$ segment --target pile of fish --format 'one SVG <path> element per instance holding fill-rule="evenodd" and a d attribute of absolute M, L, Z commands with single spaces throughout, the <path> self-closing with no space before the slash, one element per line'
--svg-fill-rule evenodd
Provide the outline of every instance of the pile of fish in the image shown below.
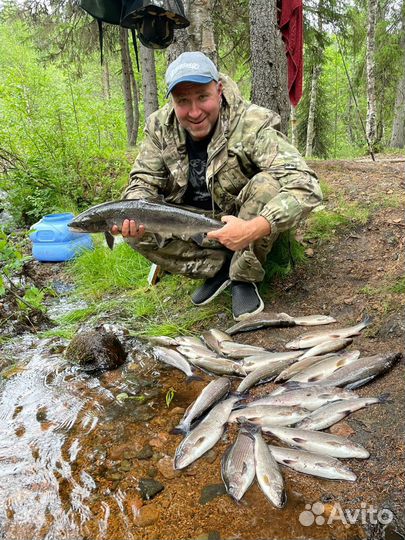
<path fill-rule="evenodd" d="M 173 338 L 162 336 L 153 338 L 153 353 L 157 359 L 183 371 L 189 380 L 202 378 L 195 373 L 195 368 L 221 377 L 211 381 L 186 411 L 174 433 L 184 433 L 185 437 L 176 450 L 174 462 L 174 469 L 183 469 L 207 452 L 220 440 L 228 423 L 239 426 L 238 436 L 222 458 L 222 477 L 229 495 L 239 502 L 256 477 L 263 492 L 275 507 L 283 507 L 287 501 L 279 463 L 299 472 L 325 478 L 356 481 L 356 475 L 338 460 L 348 458 L 366 459 L 370 455 L 365 448 L 343 437 L 322 431 L 353 412 L 370 405 L 385 403 L 387 396 L 363 398 L 353 391 L 390 369 L 401 357 L 400 353 L 384 355 L 362 356 L 359 350 L 339 352 L 352 343 L 354 337 L 372 323 L 369 317 L 353 327 L 307 333 L 286 344 L 284 352 L 271 351 L 261 347 L 235 342 L 232 336 L 237 333 L 268 327 L 275 327 L 324 325 L 336 322 L 334 318 L 321 315 L 305 317 L 291 317 L 286 314 L 261 313 L 256 317 L 237 323 L 225 332 L 214 329 L 204 332 L 200 338 L 185 336 Z M 271 381 L 278 384 L 275 389 L 257 399 L 249 395 L 251 387 Z M 267 444 L 264 435 L 283 443 L 288 447 Z M 229 377 L 238 377 L 242 379 L 233 392 Z"/>

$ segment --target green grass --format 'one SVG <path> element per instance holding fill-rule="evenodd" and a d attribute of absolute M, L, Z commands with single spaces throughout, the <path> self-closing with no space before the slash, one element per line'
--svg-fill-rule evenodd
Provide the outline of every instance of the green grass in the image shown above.
<path fill-rule="evenodd" d="M 402 277 L 398 279 L 395 284 L 392 285 L 389 289 L 391 292 L 399 294 L 404 294 L 405 292 L 405 277 Z"/>
<path fill-rule="evenodd" d="M 326 210 L 321 210 L 310 215 L 307 221 L 307 229 L 305 235 L 305 239 L 310 240 L 328 240 L 333 237 L 339 227 L 346 226 L 349 224 L 349 219 L 342 215 L 332 211 Z"/>

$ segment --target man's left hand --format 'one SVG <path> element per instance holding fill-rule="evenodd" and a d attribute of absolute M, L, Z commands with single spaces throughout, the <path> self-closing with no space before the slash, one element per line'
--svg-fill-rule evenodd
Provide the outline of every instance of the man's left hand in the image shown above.
<path fill-rule="evenodd" d="M 207 237 L 210 239 L 215 239 L 232 251 L 239 251 L 249 246 L 249 244 L 265 236 L 269 235 L 271 231 L 271 227 L 268 221 L 264 217 L 259 216 L 251 220 L 246 220 L 230 215 L 222 217 L 221 221 L 226 224 L 220 229 L 208 232 Z"/>

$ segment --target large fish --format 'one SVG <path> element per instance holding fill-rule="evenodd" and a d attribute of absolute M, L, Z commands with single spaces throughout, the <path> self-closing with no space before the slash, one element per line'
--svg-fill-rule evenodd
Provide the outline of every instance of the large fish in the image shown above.
<path fill-rule="evenodd" d="M 318 356 L 333 352 L 340 350 L 344 348 L 352 343 L 352 338 L 340 338 L 332 339 L 322 342 L 307 350 L 299 359 L 304 359 L 308 357 L 314 356 Z"/>
<path fill-rule="evenodd" d="M 351 364 L 357 361 L 360 356 L 360 350 L 354 350 L 341 355 L 334 355 L 319 362 L 296 374 L 289 379 L 300 382 L 317 382 L 332 374 L 343 367 Z"/>
<path fill-rule="evenodd" d="M 327 428 L 338 422 L 348 415 L 369 405 L 385 403 L 387 400 L 387 396 L 383 396 L 375 398 L 371 397 L 361 398 L 357 398 L 350 400 L 346 400 L 337 402 L 329 403 L 312 412 L 308 417 L 303 419 L 296 427 L 300 429 L 311 430 L 322 430 Z"/>
<path fill-rule="evenodd" d="M 392 368 L 396 362 L 402 358 L 402 353 L 393 353 L 386 355 L 376 355 L 360 358 L 355 362 L 347 366 L 343 367 L 331 375 L 322 380 L 319 384 L 326 385 L 344 386 L 349 389 L 354 389 L 366 384 L 381 374 Z"/>
<path fill-rule="evenodd" d="M 247 403 L 245 407 L 249 408 L 262 405 L 291 406 L 299 406 L 311 411 L 313 411 L 328 403 L 343 400 L 353 399 L 358 397 L 356 393 L 352 391 L 335 387 L 330 387 L 314 385 L 307 388 L 302 388 L 297 384 L 296 388 L 291 384 L 292 389 L 283 392 L 278 394 L 271 394 Z"/>
<path fill-rule="evenodd" d="M 242 426 L 235 442 L 225 453 L 222 459 L 222 465 L 221 469 L 222 477 L 228 493 L 232 497 L 237 501 L 241 499 L 252 483 L 255 476 L 254 440 L 251 434 Z"/>
<path fill-rule="evenodd" d="M 139 224 L 144 224 L 146 232 L 154 234 L 159 245 L 162 245 L 164 239 L 174 237 L 191 238 L 201 245 L 205 233 L 221 228 L 224 224 L 201 214 L 195 213 L 178 206 L 144 199 L 133 200 L 129 199 L 104 203 L 91 207 L 74 218 L 72 222 L 68 225 L 70 229 L 76 232 L 95 233 L 102 232 L 106 233 L 106 238 L 109 248 L 113 248 L 114 238 L 110 232 L 112 226 L 117 225 L 120 229 L 125 219 L 135 220 Z"/>
<path fill-rule="evenodd" d="M 257 480 L 263 492 L 272 504 L 278 508 L 282 508 L 286 504 L 287 500 L 282 474 L 275 459 L 268 446 L 263 439 L 260 428 L 256 426 L 250 426 L 254 437 L 254 446 L 255 468 Z"/>
<path fill-rule="evenodd" d="M 174 464 L 174 469 L 183 469 L 200 457 L 214 446 L 220 439 L 223 434 L 225 427 L 232 409 L 238 398 L 237 396 L 228 398 L 214 406 L 214 407 L 195 429 L 194 428 L 180 444 L 176 450 Z"/>
<path fill-rule="evenodd" d="M 356 475 L 349 469 L 342 465 L 338 459 L 332 457 L 306 451 L 269 445 L 271 451 L 277 462 L 287 466 L 297 471 L 302 473 L 325 478 L 354 481 L 356 480 Z"/>
<path fill-rule="evenodd" d="M 367 317 L 357 325 L 350 327 L 313 333 L 305 334 L 286 344 L 285 348 L 292 349 L 308 349 L 326 341 L 333 339 L 341 339 L 359 335 L 362 330 L 371 324 L 372 320 L 368 315 Z"/>
<path fill-rule="evenodd" d="M 292 360 L 297 358 L 302 355 L 302 351 L 286 351 L 284 352 L 262 352 L 255 355 L 245 357 L 241 362 L 245 370 L 248 372 L 252 371 L 261 366 L 281 361 L 282 360 Z"/>
<path fill-rule="evenodd" d="M 194 358 L 190 358 L 189 361 L 195 366 L 208 372 L 216 374 L 242 377 L 246 376 L 246 372 L 243 367 L 238 363 L 230 359 L 221 357 L 199 356 Z"/>
<path fill-rule="evenodd" d="M 279 361 L 261 364 L 247 375 L 236 389 L 236 392 L 241 394 L 246 392 L 248 390 L 253 386 L 257 384 L 262 384 L 271 380 L 278 376 L 282 370 L 286 368 L 286 366 L 294 362 L 294 359 L 287 358 Z"/>
<path fill-rule="evenodd" d="M 221 377 L 210 382 L 202 391 L 195 401 L 189 406 L 179 424 L 172 431 L 172 433 L 186 433 L 190 431 L 191 422 L 199 417 L 214 404 L 228 393 L 231 385 L 230 380 L 224 377 Z"/>
<path fill-rule="evenodd" d="M 297 317 L 293 317 L 285 313 L 272 313 L 262 312 L 252 317 L 247 320 L 239 322 L 228 329 L 227 333 L 231 335 L 241 332 L 246 332 L 268 327 L 276 327 L 280 328 L 285 327 L 290 327 L 298 325 L 306 326 L 310 326 L 330 324 L 336 322 L 336 320 L 329 316 L 321 315 L 317 315 Z"/>
<path fill-rule="evenodd" d="M 332 356 L 337 356 L 337 353 L 328 353 L 328 354 L 317 356 L 312 356 L 301 359 L 289 366 L 284 370 L 280 374 L 275 380 L 276 383 L 284 382 L 290 379 L 295 375 L 312 366 Z M 300 357 L 302 352 L 303 351 L 293 351 L 295 352 L 299 352 Z"/>
<path fill-rule="evenodd" d="M 294 424 L 310 415 L 310 411 L 297 406 L 292 407 L 282 406 L 269 406 L 261 405 L 254 407 L 247 407 L 232 411 L 229 417 L 229 422 L 244 422 L 247 420 L 253 424 L 263 426 L 271 426 L 278 425 L 286 426 Z"/>
<path fill-rule="evenodd" d="M 296 447 L 307 451 L 338 458 L 354 458 L 365 459 L 369 457 L 369 452 L 362 446 L 346 438 L 328 433 L 317 431 L 305 430 L 294 428 L 276 426 L 272 427 L 262 427 L 264 433 L 273 435 L 290 446 Z"/>
<path fill-rule="evenodd" d="M 202 380 L 202 378 L 194 374 L 194 373 L 190 365 L 187 361 L 185 357 L 178 352 L 174 350 L 159 346 L 153 348 L 153 353 L 156 358 L 164 363 L 165 363 L 182 371 L 186 374 L 188 382 L 195 380 Z"/>

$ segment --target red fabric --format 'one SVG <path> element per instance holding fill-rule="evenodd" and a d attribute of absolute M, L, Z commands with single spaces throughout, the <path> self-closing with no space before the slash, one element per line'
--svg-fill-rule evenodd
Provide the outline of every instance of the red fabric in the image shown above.
<path fill-rule="evenodd" d="M 289 97 L 292 104 L 295 108 L 302 96 L 303 66 L 303 4 L 302 0 L 281 0 L 281 11 L 279 19 L 279 26 L 285 46 L 288 66 L 288 83 Z"/>

